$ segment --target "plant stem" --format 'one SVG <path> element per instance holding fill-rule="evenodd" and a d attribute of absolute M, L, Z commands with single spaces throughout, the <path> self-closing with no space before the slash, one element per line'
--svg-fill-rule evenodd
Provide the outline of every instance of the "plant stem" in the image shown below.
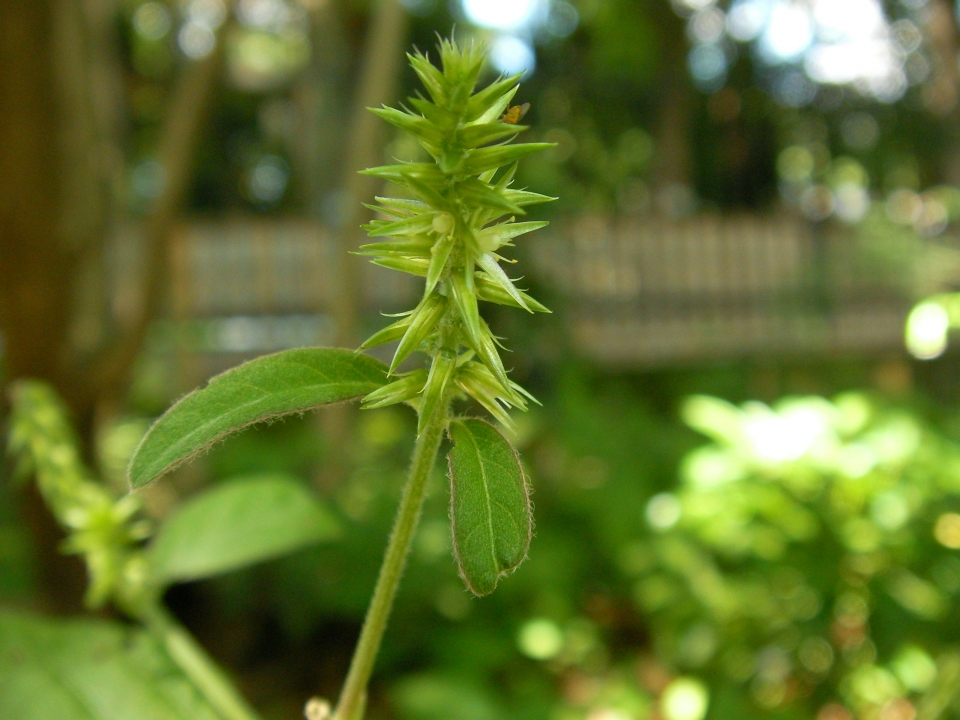
<path fill-rule="evenodd" d="M 237 692 L 231 682 L 188 631 L 184 628 L 159 604 L 154 604 L 142 613 L 141 617 L 146 626 L 162 643 L 170 656 L 198 689 L 207 701 L 224 720 L 260 720 L 258 715 Z"/>
<path fill-rule="evenodd" d="M 333 720 L 361 720 L 366 698 L 366 690 L 414 535 L 419 520 L 428 478 L 435 463 L 447 417 L 447 407 L 443 404 L 428 421 L 417 439 L 410 471 L 374 592 Z"/>

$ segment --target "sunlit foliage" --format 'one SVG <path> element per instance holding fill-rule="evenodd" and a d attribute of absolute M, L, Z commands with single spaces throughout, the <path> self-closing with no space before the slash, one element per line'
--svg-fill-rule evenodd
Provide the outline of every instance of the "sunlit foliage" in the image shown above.
<path fill-rule="evenodd" d="M 683 408 L 684 421 L 713 440 L 685 456 L 678 491 L 653 497 L 645 510 L 655 538 L 636 549 L 637 599 L 652 616 L 656 647 L 670 663 L 747 685 L 754 703 L 767 710 L 795 703 L 815 707 L 832 701 L 846 708 L 841 715 L 905 717 L 953 696 L 959 657 L 951 647 L 950 621 L 960 589 L 960 514 L 960 449 L 903 410 L 886 407 L 862 394 L 849 393 L 830 400 L 818 397 L 785 398 L 772 407 L 753 401 L 739 407 L 704 395 L 689 399 Z"/>

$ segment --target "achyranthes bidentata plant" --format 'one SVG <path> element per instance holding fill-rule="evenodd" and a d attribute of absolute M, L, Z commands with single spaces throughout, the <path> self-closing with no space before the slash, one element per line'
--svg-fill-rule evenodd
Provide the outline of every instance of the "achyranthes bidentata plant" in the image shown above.
<path fill-rule="evenodd" d="M 427 483 L 445 434 L 449 436 L 450 513 L 456 560 L 465 585 L 476 595 L 485 595 L 525 559 L 533 530 L 528 485 L 516 451 L 498 429 L 483 419 L 456 416 L 452 408 L 457 400 L 473 399 L 506 428 L 513 428 L 507 409 L 525 410 L 532 397 L 508 377 L 491 331 L 479 313 L 480 300 L 542 313 L 548 310 L 516 286 L 501 267 L 501 251 L 515 238 L 546 225 L 542 222 L 516 222 L 524 207 L 553 199 L 511 186 L 519 159 L 550 146 L 544 143 L 510 144 L 523 129 L 509 110 L 520 76 L 502 77 L 476 92 L 485 56 L 481 47 L 440 41 L 441 69 L 420 52 L 407 56 L 428 94 L 408 99 L 410 109 L 382 108 L 372 112 L 414 136 L 434 162 L 397 164 L 365 171 L 400 188 L 398 197 L 379 197 L 372 207 L 380 216 L 364 228 L 377 241 L 360 249 L 376 264 L 424 278 L 424 295 L 415 308 L 367 340 L 358 351 L 324 348 L 295 349 L 259 358 L 224 373 L 173 405 L 149 430 L 132 457 L 127 475 L 134 490 L 148 484 L 229 434 L 255 423 L 333 403 L 359 399 L 367 410 L 405 402 L 418 413 L 417 437 L 409 475 L 362 632 L 333 719 L 362 720 L 366 689 L 419 518 Z M 92 597 L 97 603 L 109 598 L 149 627 L 180 631 L 159 608 L 157 588 L 166 582 L 200 576 L 244 564 L 242 537 L 259 515 L 249 503 L 230 510 L 229 499 L 182 511 L 188 517 L 159 535 L 143 559 L 135 517 L 136 495 L 103 504 L 114 517 L 114 546 L 103 558 L 87 551 Z M 235 720 L 254 716 L 211 664 L 213 680 L 201 687 L 208 700 L 222 700 L 221 716 Z M 394 341 L 400 341 L 389 366 L 363 354 L 361 350 Z M 234 525 L 234 533 L 205 535 L 200 517 Z M 426 357 L 422 368 L 400 373 L 401 364 L 417 351 Z M 311 720 L 329 713 L 327 705 L 314 699 L 307 707 Z M 176 658 L 178 643 L 168 644 L 167 651 L 186 667 L 199 655 Z M 280 551 L 264 540 L 258 550 L 263 557 Z M 57 493 L 48 493 L 48 500 L 57 513 Z M 144 580 L 131 582 L 140 566 Z M 61 521 L 70 526 L 69 512 L 62 512 Z"/>

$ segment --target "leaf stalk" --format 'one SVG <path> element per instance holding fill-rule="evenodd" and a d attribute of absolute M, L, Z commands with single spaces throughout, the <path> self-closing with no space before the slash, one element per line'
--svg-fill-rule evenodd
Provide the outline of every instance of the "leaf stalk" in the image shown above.
<path fill-rule="evenodd" d="M 163 645 L 169 655 L 224 720 L 261 720 L 256 713 L 236 690 L 231 682 L 188 631 L 183 628 L 159 603 L 152 603 L 142 612 L 141 619 L 147 628 Z"/>

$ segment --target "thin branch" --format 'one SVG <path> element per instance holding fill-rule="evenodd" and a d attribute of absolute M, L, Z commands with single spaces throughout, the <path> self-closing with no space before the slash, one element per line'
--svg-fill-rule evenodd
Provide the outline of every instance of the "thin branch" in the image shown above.
<path fill-rule="evenodd" d="M 222 38 L 217 43 L 218 49 L 185 69 L 176 90 L 161 135 L 159 158 L 164 171 L 164 188 L 144 221 L 144 232 L 147 248 L 146 265 L 143 276 L 142 299 L 137 317 L 94 375 L 93 392 L 102 398 L 119 394 L 142 347 L 150 323 L 161 311 L 168 274 L 168 261 L 170 237 L 188 189 L 196 150 L 202 131 L 202 124 L 208 113 L 222 62 Z"/>

